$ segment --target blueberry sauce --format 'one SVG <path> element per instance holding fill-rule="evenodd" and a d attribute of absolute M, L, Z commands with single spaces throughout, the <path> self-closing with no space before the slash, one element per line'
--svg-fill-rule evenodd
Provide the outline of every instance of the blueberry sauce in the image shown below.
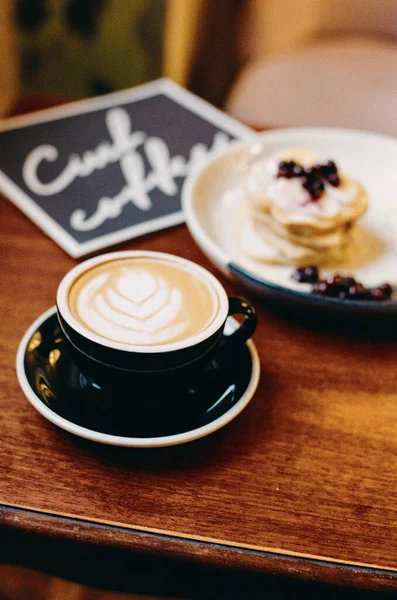
<path fill-rule="evenodd" d="M 316 295 L 336 298 L 345 300 L 368 301 L 383 301 L 390 300 L 392 296 L 393 290 L 389 283 L 385 283 L 377 287 L 371 288 L 367 288 L 361 283 L 354 278 L 349 276 L 342 276 L 338 274 L 331 275 L 324 279 L 320 279 L 317 267 L 311 266 L 297 268 L 291 277 L 301 283 L 311 283 L 312 287 L 311 292 Z"/>
<path fill-rule="evenodd" d="M 291 179 L 296 177 L 300 178 L 304 189 L 308 192 L 311 201 L 315 202 L 320 199 L 325 189 L 324 181 L 335 187 L 340 186 L 340 180 L 337 168 L 334 162 L 330 161 L 325 164 L 319 164 L 309 168 L 305 169 L 293 160 L 289 161 L 283 161 L 279 163 L 277 177 Z"/>

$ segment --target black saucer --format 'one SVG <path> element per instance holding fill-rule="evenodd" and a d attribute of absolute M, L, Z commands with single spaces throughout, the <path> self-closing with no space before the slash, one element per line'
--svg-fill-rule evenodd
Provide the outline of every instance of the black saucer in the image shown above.
<path fill-rule="evenodd" d="M 215 360 L 204 370 L 198 380 L 190 386 L 179 390 L 165 389 L 154 398 L 153 394 L 149 397 L 146 388 L 132 386 L 128 389 L 115 383 L 111 389 L 105 389 L 90 378 L 85 376 L 71 358 L 61 332 L 54 308 L 36 321 L 25 335 L 18 352 L 17 369 L 22 388 L 30 401 L 43 415 L 56 424 L 78 435 L 106 443 L 117 443 L 105 438 L 109 436 L 147 440 L 181 435 L 183 439 L 171 443 L 180 443 L 210 433 L 227 423 L 246 406 L 254 393 L 259 375 L 259 367 L 256 352 L 252 342 L 243 345 L 237 355 L 222 363 Z M 187 432 L 199 431 L 200 435 L 185 436 Z M 81 428 L 96 434 L 91 436 L 83 432 Z M 172 395 L 172 410 L 168 407 Z M 235 327 L 228 323 L 230 331 Z M 140 445 L 126 443 L 122 445 Z"/>

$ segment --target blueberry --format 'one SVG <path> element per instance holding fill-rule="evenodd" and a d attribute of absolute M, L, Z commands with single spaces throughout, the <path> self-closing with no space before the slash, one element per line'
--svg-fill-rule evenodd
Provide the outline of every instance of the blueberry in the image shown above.
<path fill-rule="evenodd" d="M 353 286 L 357 283 L 355 279 L 352 277 L 345 277 L 344 280 L 345 283 L 348 288 L 352 287 Z"/>
<path fill-rule="evenodd" d="M 298 164 L 293 161 L 283 161 L 279 163 L 279 167 L 277 177 L 283 177 L 289 179 L 297 175 L 294 174 L 294 169 L 299 166 Z"/>
<path fill-rule="evenodd" d="M 378 301 L 384 301 L 390 299 L 392 294 L 392 290 L 391 286 L 387 283 L 384 284 L 376 288 L 371 289 L 369 293 L 370 298 L 373 300 Z"/>
<path fill-rule="evenodd" d="M 351 286 L 348 291 L 348 297 L 351 299 L 357 300 L 365 298 L 366 294 L 366 290 L 362 284 L 356 281 L 355 285 Z"/>
<path fill-rule="evenodd" d="M 386 293 L 387 297 L 391 297 L 393 291 L 391 285 L 387 283 L 385 283 L 381 285 L 379 289 L 380 289 Z"/>
<path fill-rule="evenodd" d="M 326 282 L 330 287 L 338 287 L 340 286 L 342 282 L 342 278 L 340 275 L 336 274 L 335 275 L 331 275 L 327 277 Z"/>
<path fill-rule="evenodd" d="M 340 186 L 340 181 L 336 165 L 333 161 L 328 161 L 328 163 L 320 166 L 320 170 L 322 178 L 332 185 L 336 187 Z"/>
<path fill-rule="evenodd" d="M 328 291 L 328 286 L 326 282 L 325 281 L 322 281 L 318 282 L 313 285 L 312 292 L 315 294 L 322 295 L 326 295 L 327 289 Z"/>
<path fill-rule="evenodd" d="M 319 274 L 318 273 L 318 268 L 315 266 L 308 266 L 302 267 L 297 269 L 292 276 L 296 281 L 303 283 L 314 283 L 318 281 Z"/>
<path fill-rule="evenodd" d="M 326 174 L 335 173 L 337 172 L 337 168 L 335 162 L 331 160 L 325 164 L 321 165 L 321 170 Z"/>
<path fill-rule="evenodd" d="M 303 176 L 304 170 L 302 166 L 298 164 L 295 164 L 292 169 L 293 175 L 297 177 Z"/>
<path fill-rule="evenodd" d="M 331 174 L 326 178 L 328 182 L 328 183 L 335 187 L 338 187 L 340 184 L 340 180 L 338 175 L 336 174 Z"/>
<path fill-rule="evenodd" d="M 313 181 L 314 180 L 318 177 L 318 169 L 315 165 L 314 167 L 310 167 L 306 169 L 305 169 L 304 173 L 306 178 Z"/>
<path fill-rule="evenodd" d="M 370 290 L 369 296 L 371 300 L 378 301 L 383 301 L 387 299 L 387 297 L 384 291 L 379 287 L 380 288 L 375 288 Z"/>
<path fill-rule="evenodd" d="M 301 177 L 304 173 L 303 167 L 294 161 L 283 161 L 279 163 L 279 168 L 278 172 L 277 177 L 283 177 L 289 179 L 295 177 Z"/>

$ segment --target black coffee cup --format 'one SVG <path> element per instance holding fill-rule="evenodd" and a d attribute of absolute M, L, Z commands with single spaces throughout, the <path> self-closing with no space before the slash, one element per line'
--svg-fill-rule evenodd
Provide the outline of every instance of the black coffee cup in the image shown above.
<path fill-rule="evenodd" d="M 108 386 L 125 385 L 139 381 L 149 388 L 167 385 L 177 386 L 184 385 L 192 378 L 198 377 L 203 370 L 214 358 L 226 360 L 253 335 L 257 320 L 254 308 L 246 299 L 234 297 L 228 298 L 224 289 L 218 280 L 209 272 L 191 261 L 169 254 L 154 252 L 127 251 L 111 253 L 90 259 L 76 266 L 64 277 L 59 286 L 57 294 L 57 311 L 59 323 L 70 352 L 84 374 L 100 384 Z M 78 319 L 71 309 L 69 303 L 70 290 L 77 280 L 92 269 L 111 261 L 119 261 L 125 259 L 156 260 L 187 270 L 192 277 L 200 279 L 215 295 L 218 305 L 216 313 L 208 327 L 194 335 L 168 343 L 153 345 L 136 345 L 115 341 L 95 332 Z M 229 336 L 224 336 L 223 332 L 227 316 L 241 314 L 245 316 L 241 325 Z"/>

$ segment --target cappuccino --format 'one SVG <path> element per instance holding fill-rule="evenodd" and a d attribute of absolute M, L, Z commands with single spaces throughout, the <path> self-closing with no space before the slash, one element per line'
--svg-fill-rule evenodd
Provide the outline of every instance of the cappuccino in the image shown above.
<path fill-rule="evenodd" d="M 142 346 L 155 346 L 186 340 L 206 330 L 216 318 L 220 308 L 220 298 L 211 281 L 180 263 L 171 260 L 148 256 L 116 258 L 93 266 L 76 277 L 69 289 L 68 302 L 69 309 L 75 319 L 86 329 L 108 341 L 122 344 Z"/>

